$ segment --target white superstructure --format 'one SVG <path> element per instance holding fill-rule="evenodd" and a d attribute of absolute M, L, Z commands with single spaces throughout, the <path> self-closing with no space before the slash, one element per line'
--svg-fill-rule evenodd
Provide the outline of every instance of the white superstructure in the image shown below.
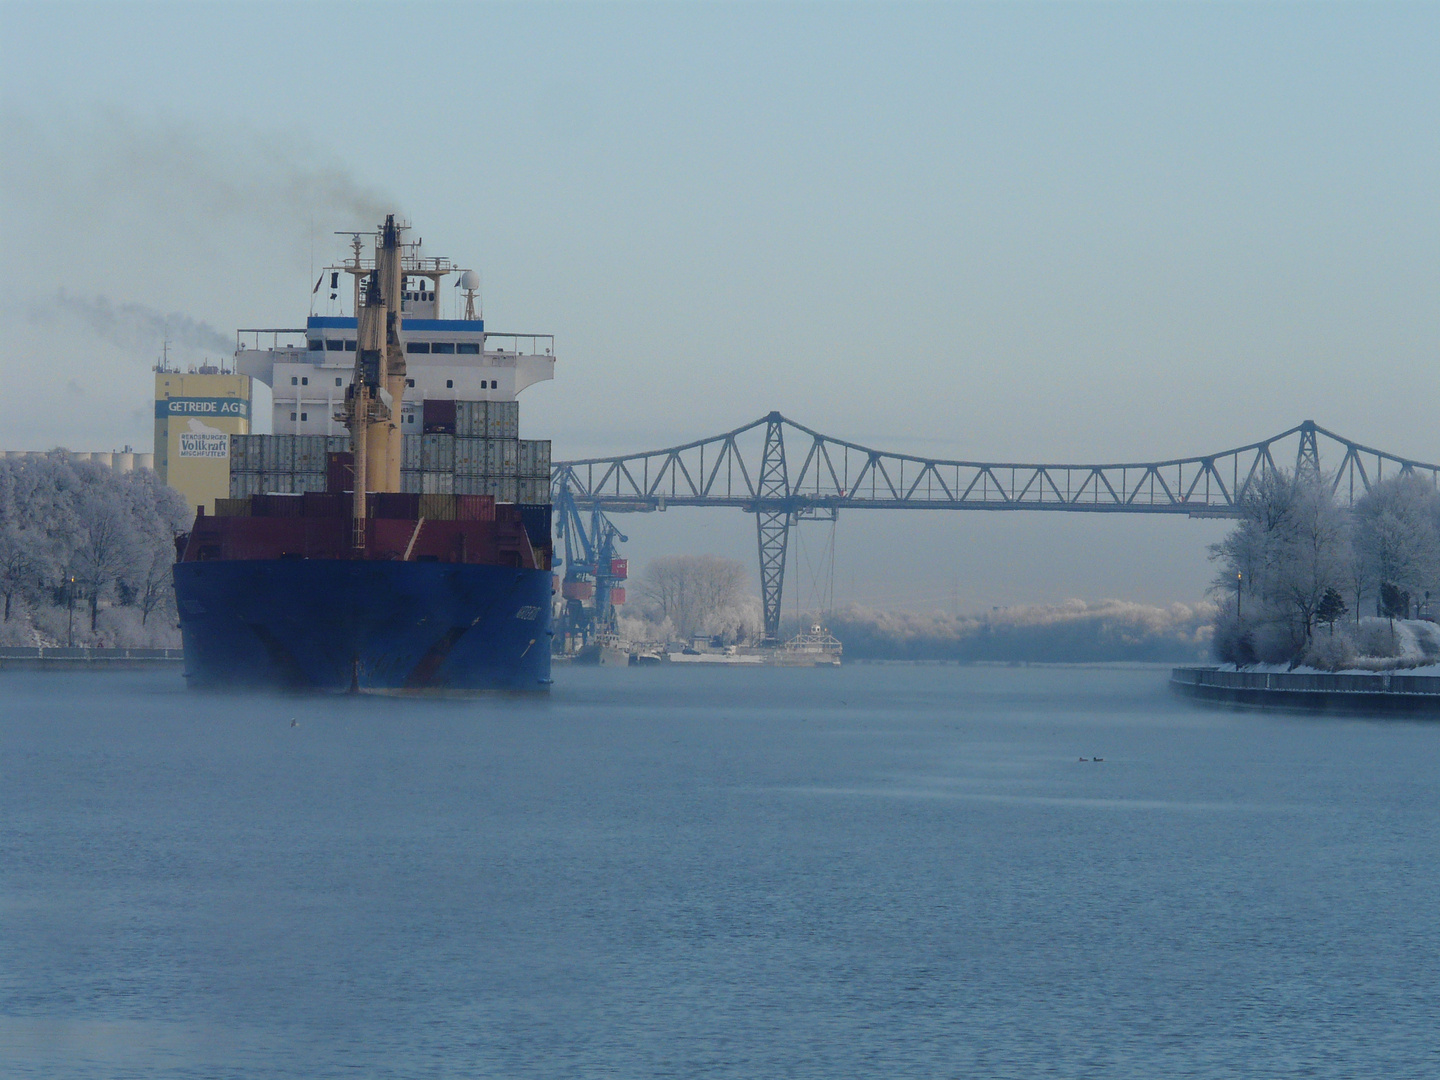
<path fill-rule="evenodd" d="M 524 388 L 555 377 L 553 335 L 486 333 L 484 320 L 475 314 L 474 294 L 479 282 L 476 273 L 453 266 L 447 259 L 419 257 L 416 244 L 403 259 L 403 296 L 399 335 L 406 349 L 406 390 L 400 409 L 402 433 L 422 434 L 425 401 L 513 401 Z M 357 320 L 352 314 L 310 315 L 304 329 L 240 330 L 235 369 L 272 388 L 272 433 L 279 435 L 345 435 L 345 422 L 337 419 L 355 368 Z M 343 265 L 326 269 L 316 287 L 329 281 L 332 302 L 341 297 L 340 274 L 351 275 L 357 301 L 363 279 L 374 270 L 372 261 L 361 257 L 358 242 L 353 257 Z M 463 318 L 441 319 L 441 280 L 458 272 L 466 306 Z M 271 347 L 262 347 L 267 336 Z"/>

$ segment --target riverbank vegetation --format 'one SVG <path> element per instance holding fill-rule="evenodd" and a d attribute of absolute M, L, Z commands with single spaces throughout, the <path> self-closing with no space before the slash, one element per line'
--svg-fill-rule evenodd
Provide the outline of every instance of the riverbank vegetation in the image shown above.
<path fill-rule="evenodd" d="M 1410 474 L 1375 483 L 1350 509 L 1341 503 L 1326 476 L 1276 471 L 1259 478 L 1243 502 L 1241 522 L 1210 554 L 1220 568 L 1213 587 L 1218 603 L 1214 629 L 1214 654 L 1219 660 L 1243 666 L 1259 663 L 1310 666 L 1325 670 L 1411 666 L 1440 662 L 1440 635 L 1429 621 L 1440 604 L 1440 495 L 1429 479 Z"/>
<path fill-rule="evenodd" d="M 783 640 L 820 621 L 843 642 L 848 659 L 936 662 L 1197 662 L 1207 655 L 1217 606 L 1209 602 L 1158 607 L 1116 600 L 1067 602 L 1010 606 L 980 613 L 958 614 L 930 611 L 885 611 L 853 604 L 830 613 L 787 613 L 780 629 Z M 659 557 L 647 566 L 619 617 L 620 635 L 631 641 L 686 642 L 700 636 L 719 644 L 757 644 L 764 632 L 760 599 L 747 591 L 751 573 L 738 561 L 708 554 Z"/>
<path fill-rule="evenodd" d="M 59 646 L 178 647 L 180 641 L 171 580 L 175 534 L 188 526 L 189 514 L 182 498 L 148 469 L 121 474 L 103 466 L 72 462 L 59 455 L 0 460 L 0 645 Z"/>
<path fill-rule="evenodd" d="M 830 630 L 843 642 L 847 659 L 1029 663 L 1163 662 L 1192 663 L 1206 655 L 1215 608 L 1211 603 L 1181 604 L 1159 607 L 1117 600 L 1087 601 L 1075 599 L 1058 603 L 1009 606 L 971 615 L 936 612 L 884 612 L 856 606 L 840 609 L 827 618 Z"/>

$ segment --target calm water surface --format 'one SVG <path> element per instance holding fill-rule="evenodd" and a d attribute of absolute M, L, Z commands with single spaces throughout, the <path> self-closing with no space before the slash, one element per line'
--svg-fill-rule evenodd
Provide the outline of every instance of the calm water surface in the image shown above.
<path fill-rule="evenodd" d="M 548 701 L 428 702 L 209 697 L 186 694 L 175 675 L 0 674 L 0 1072 L 9 1077 L 838 1077 L 1440 1076 L 1440 724 L 1292 718 L 1207 711 L 1169 697 L 1159 670 L 854 667 L 836 671 L 565 670 Z"/>

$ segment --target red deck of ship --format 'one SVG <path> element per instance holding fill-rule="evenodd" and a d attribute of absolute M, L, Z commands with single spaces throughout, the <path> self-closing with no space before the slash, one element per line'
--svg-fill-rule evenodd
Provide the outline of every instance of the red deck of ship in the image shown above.
<path fill-rule="evenodd" d="M 240 502 L 247 514 L 198 515 L 191 532 L 180 544 L 179 561 L 305 559 L 403 560 L 507 566 L 524 569 L 549 569 L 550 546 L 533 544 L 518 506 L 496 503 L 487 496 L 447 496 L 434 499 L 412 495 L 371 495 L 364 553 L 354 549 L 349 495 L 310 493 L 295 496 L 276 495 L 256 496 L 247 501 L 226 500 L 232 512 Z M 432 501 L 448 517 L 426 517 L 424 500 Z"/>

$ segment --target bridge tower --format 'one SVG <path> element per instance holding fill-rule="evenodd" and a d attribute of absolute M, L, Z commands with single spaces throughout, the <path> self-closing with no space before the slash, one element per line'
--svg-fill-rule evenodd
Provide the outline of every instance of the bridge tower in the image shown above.
<path fill-rule="evenodd" d="M 1296 465 L 1296 480 L 1303 478 L 1312 481 L 1318 481 L 1321 476 L 1317 435 L 1317 425 L 1311 420 L 1305 420 L 1299 427 L 1299 440 Z"/>
<path fill-rule="evenodd" d="M 764 622 L 764 644 L 779 644 L 783 583 L 791 518 L 790 495 L 783 437 L 783 418 L 779 412 L 771 412 L 766 419 L 767 426 L 757 492 L 760 501 L 756 503 L 757 536 Z M 773 509 L 777 502 L 781 504 L 781 509 Z"/>

